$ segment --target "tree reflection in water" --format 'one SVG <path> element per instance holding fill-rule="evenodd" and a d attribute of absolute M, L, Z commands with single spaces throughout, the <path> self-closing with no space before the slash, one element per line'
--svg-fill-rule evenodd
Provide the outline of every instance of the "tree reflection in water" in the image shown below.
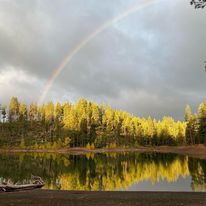
<path fill-rule="evenodd" d="M 112 153 L 98 154 L 88 153 L 85 155 L 50 154 L 49 154 L 36 153 L 32 154 L 24 154 L 12 155 L 0 154 L 0 183 L 4 181 L 9 181 L 15 183 L 25 182 L 29 181 L 31 174 L 37 175 L 42 177 L 46 184 L 44 188 L 49 189 L 76 190 L 125 190 L 132 184 L 144 181 L 148 181 L 154 184 L 164 180 L 168 181 L 168 185 L 173 182 L 177 182 L 180 177 L 185 178 L 191 175 L 191 189 L 194 191 L 205 190 L 206 181 L 205 177 L 206 173 L 206 161 L 185 156 L 181 156 L 173 154 L 145 153 Z"/>

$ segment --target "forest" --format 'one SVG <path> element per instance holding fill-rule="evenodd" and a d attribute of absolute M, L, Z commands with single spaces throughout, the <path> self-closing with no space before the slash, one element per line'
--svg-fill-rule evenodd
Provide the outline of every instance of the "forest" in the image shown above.
<path fill-rule="evenodd" d="M 74 104 L 67 102 L 63 104 L 57 102 L 55 104 L 51 101 L 46 104 L 40 105 L 33 103 L 27 105 L 19 101 L 17 97 L 12 97 L 8 106 L 1 106 L 0 117 L 0 148 L 13 148 L 50 149 L 56 149 L 74 147 L 86 147 L 87 149 L 102 148 L 131 147 L 135 147 L 140 145 L 147 146 L 172 145 L 172 146 L 181 145 L 206 144 L 206 102 L 200 104 L 197 113 L 193 114 L 189 105 L 186 105 L 184 121 L 176 121 L 171 117 L 163 117 L 162 120 L 157 120 L 150 117 L 147 118 L 137 117 L 124 111 L 116 110 L 107 105 L 99 105 L 82 98 Z"/>

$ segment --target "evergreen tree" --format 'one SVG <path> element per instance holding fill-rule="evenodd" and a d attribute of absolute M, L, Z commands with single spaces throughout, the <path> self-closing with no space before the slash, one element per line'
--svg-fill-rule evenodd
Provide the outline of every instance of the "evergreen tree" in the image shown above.
<path fill-rule="evenodd" d="M 19 120 L 22 121 L 26 121 L 27 119 L 27 108 L 26 104 L 22 103 L 20 103 L 19 106 Z"/>
<path fill-rule="evenodd" d="M 57 102 L 55 106 L 55 108 L 54 115 L 56 121 L 57 119 L 59 123 L 61 121 L 63 116 L 63 112 L 61 104 L 58 102 Z"/>
<path fill-rule="evenodd" d="M 32 121 L 38 120 L 38 108 L 37 104 L 33 103 L 31 104 L 30 104 L 29 108 L 29 112 L 28 117 L 29 115 L 29 119 L 32 123 Z"/>
<path fill-rule="evenodd" d="M 199 133 L 200 143 L 206 143 L 206 100 L 204 103 L 200 104 L 199 109 L 198 107 L 199 123 Z"/>
<path fill-rule="evenodd" d="M 69 104 L 68 102 L 64 104 L 63 107 L 63 121 L 64 127 L 65 129 L 69 129 L 70 127 L 69 122 L 69 118 L 71 110 L 72 107 L 70 103 Z"/>
<path fill-rule="evenodd" d="M 2 119 L 3 123 L 5 123 L 7 115 L 6 111 L 6 107 L 4 106 L 3 106 L 1 111 Z"/>
<path fill-rule="evenodd" d="M 19 117 L 19 103 L 17 97 L 12 97 L 10 101 L 9 108 L 9 120 L 10 122 L 17 121 Z"/>
<path fill-rule="evenodd" d="M 50 103 L 49 101 L 45 107 L 45 121 L 48 122 L 52 122 L 54 119 L 54 106 L 53 102 L 50 101 Z"/>
<path fill-rule="evenodd" d="M 190 106 L 187 104 L 185 108 L 185 121 L 188 122 L 192 116 L 192 114 Z"/>

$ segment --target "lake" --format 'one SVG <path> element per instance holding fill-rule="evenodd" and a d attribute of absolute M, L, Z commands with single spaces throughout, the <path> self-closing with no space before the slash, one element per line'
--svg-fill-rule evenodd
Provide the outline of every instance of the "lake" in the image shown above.
<path fill-rule="evenodd" d="M 206 181 L 206 160 L 197 159 L 191 157 L 173 154 L 147 153 L 105 153 L 99 154 L 89 153 L 82 155 L 39 153 L 27 154 L 23 153 L 17 154 L 0 154 L 0 184 L 4 181 L 20 184 L 29 182 L 31 175 L 41 176 L 45 183 L 44 189 L 71 190 L 102 191 L 205 191 Z"/>

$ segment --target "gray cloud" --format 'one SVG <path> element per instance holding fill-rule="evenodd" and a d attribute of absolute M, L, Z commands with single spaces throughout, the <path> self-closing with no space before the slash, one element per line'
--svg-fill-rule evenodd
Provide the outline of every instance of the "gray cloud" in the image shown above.
<path fill-rule="evenodd" d="M 129 16 L 107 29 L 96 37 L 83 48 L 79 52 L 66 67 L 57 79 L 48 95 L 47 99 L 59 100 L 63 101 L 67 99 L 73 101 L 82 96 L 95 101 L 109 103 L 116 108 L 126 110 L 134 114 L 159 118 L 165 115 L 170 115 L 178 119 L 182 118 L 185 104 L 190 103 L 194 109 L 205 98 L 206 76 L 204 69 L 204 62 L 206 58 L 206 49 L 205 45 L 206 27 L 205 21 L 206 15 L 205 10 L 193 10 L 187 0 L 163 1 Z M 140 2 L 136 0 L 125 1 L 121 0 L 97 1 L 93 0 L 41 1 L 14 0 L 0 2 L 0 70 L 1 74 L 0 83 L 0 98 L 4 103 L 12 95 L 17 95 L 25 101 L 33 101 L 37 100 L 44 83 L 68 52 L 84 38 L 106 21 L 124 11 L 132 5 Z M 17 82 L 13 79 L 19 75 L 26 77 L 21 81 Z M 8 81 L 12 82 L 8 90 L 8 86 Z M 26 82 L 25 78 L 32 79 Z M 12 68 L 8 73 L 8 68 Z"/>

